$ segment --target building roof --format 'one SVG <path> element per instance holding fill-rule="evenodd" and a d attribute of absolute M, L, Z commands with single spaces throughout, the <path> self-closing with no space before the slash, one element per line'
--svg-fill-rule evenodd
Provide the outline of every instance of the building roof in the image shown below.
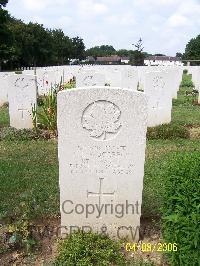
<path fill-rule="evenodd" d="M 150 56 L 144 59 L 147 60 L 152 60 L 167 61 L 181 61 L 181 59 L 177 57 L 165 56 Z"/>
<path fill-rule="evenodd" d="M 121 59 L 122 58 L 116 55 L 112 55 L 114 56 L 101 57 L 97 57 L 96 61 L 103 62 L 119 62 Z"/>

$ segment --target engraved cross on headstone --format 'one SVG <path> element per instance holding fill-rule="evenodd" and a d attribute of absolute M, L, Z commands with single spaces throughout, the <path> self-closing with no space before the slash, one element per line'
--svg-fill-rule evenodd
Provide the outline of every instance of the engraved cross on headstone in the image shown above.
<path fill-rule="evenodd" d="M 18 111 L 20 111 L 22 116 L 21 117 L 22 120 L 24 120 L 24 111 L 28 111 L 28 110 L 22 107 L 23 108 L 19 108 Z"/>
<path fill-rule="evenodd" d="M 115 191 L 106 193 L 104 192 L 102 192 L 102 187 L 104 178 L 99 178 L 99 183 L 100 181 L 99 188 L 99 192 L 91 192 L 87 191 L 87 197 L 91 196 L 95 197 L 93 196 L 98 196 L 99 198 L 99 209 L 101 206 L 101 202 L 102 196 L 114 196 Z"/>

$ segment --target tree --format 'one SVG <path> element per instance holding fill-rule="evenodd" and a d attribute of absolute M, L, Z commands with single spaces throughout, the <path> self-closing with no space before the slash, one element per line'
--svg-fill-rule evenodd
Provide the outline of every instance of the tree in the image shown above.
<path fill-rule="evenodd" d="M 5 7 L 7 5 L 8 1 L 9 0 L 0 0 L 0 8 Z"/>
<path fill-rule="evenodd" d="M 183 54 L 179 52 L 177 52 L 176 55 L 176 57 L 181 58 L 182 58 Z"/>
<path fill-rule="evenodd" d="M 140 66 L 144 65 L 144 61 L 145 55 L 143 52 L 143 48 L 144 50 L 142 39 L 140 38 L 136 44 L 133 44 L 134 47 L 135 45 L 136 50 L 134 50 L 130 60 L 132 65 Z"/>
<path fill-rule="evenodd" d="M 142 39 L 140 38 L 136 44 L 132 44 L 137 48 L 137 51 L 142 52 L 144 48 L 143 45 Z"/>
<path fill-rule="evenodd" d="M 69 59 L 70 57 L 71 59 L 72 49 L 72 43 L 71 39 L 67 36 L 65 36 L 65 35 L 61 29 L 56 29 L 51 31 L 52 40 L 53 44 L 53 60 L 56 65 L 62 65 L 68 63 Z"/>
<path fill-rule="evenodd" d="M 185 54 L 184 52 L 182 59 L 189 60 L 200 60 L 200 35 L 197 36 L 197 37 L 190 40 L 186 46 L 185 50 Z M 200 62 L 195 62 L 196 66 L 198 64 L 199 66 Z"/>
<path fill-rule="evenodd" d="M 131 53 L 130 50 L 122 49 L 121 49 L 117 51 L 117 55 L 123 57 L 129 57 Z"/>
<path fill-rule="evenodd" d="M 12 19 L 10 24 L 10 28 L 14 35 L 14 43 L 16 51 L 16 55 L 18 62 L 20 66 L 42 66 L 46 65 L 50 63 L 52 59 L 52 46 L 51 33 L 41 25 L 37 23 L 31 23 L 26 24 L 19 20 Z"/>
<path fill-rule="evenodd" d="M 96 58 L 96 57 L 101 56 L 108 56 L 115 55 L 116 53 L 116 51 L 113 46 L 109 45 L 103 45 L 99 46 L 96 46 L 91 48 L 86 51 L 86 55 L 88 56 L 92 56 Z"/>
<path fill-rule="evenodd" d="M 12 34 L 9 30 L 8 25 L 9 19 L 9 15 L 7 11 L 2 8 L 5 7 L 8 2 L 8 0 L 0 0 L 0 69 L 1 71 L 2 64 L 6 63 L 12 55 L 14 53 L 13 46 L 13 38 Z"/>
<path fill-rule="evenodd" d="M 85 58 L 85 46 L 83 40 L 82 38 L 81 40 L 81 38 L 77 36 L 78 37 L 72 38 L 72 49 L 70 58 L 78 59 L 81 60 Z"/>
<path fill-rule="evenodd" d="M 85 46 L 83 40 L 79 37 L 72 38 L 72 39 L 65 35 L 61 29 L 53 29 L 53 30 L 44 28 L 44 26 L 40 24 L 31 22 L 27 24 L 20 20 L 10 16 L 7 11 L 3 9 L 9 1 L 7 0 L 0 0 L 0 70 L 2 65 L 6 68 L 6 67 L 12 69 L 16 67 L 29 66 L 39 66 L 63 64 L 67 64 L 70 58 L 76 58 L 82 60 L 85 55 Z"/>

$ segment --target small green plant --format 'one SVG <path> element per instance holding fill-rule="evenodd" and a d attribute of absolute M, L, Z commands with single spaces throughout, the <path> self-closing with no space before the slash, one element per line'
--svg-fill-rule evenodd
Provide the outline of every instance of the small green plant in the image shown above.
<path fill-rule="evenodd" d="M 50 93 L 47 95 L 39 98 L 39 107 L 41 108 L 37 108 L 35 105 L 32 109 L 33 124 L 36 131 L 39 126 L 39 128 L 47 130 L 55 135 L 56 135 L 57 129 L 57 95 L 58 91 L 57 88 L 51 88 Z"/>
<path fill-rule="evenodd" d="M 188 128 L 185 127 L 178 124 L 172 123 L 168 124 L 161 125 L 156 127 L 148 128 L 147 133 L 147 138 L 150 139 L 173 139 L 182 138 L 186 139 L 190 137 L 190 134 Z"/>
<path fill-rule="evenodd" d="M 62 90 L 71 89 L 76 87 L 76 81 L 74 77 L 68 82 L 65 82 L 64 84 L 60 86 L 60 90 Z"/>
<path fill-rule="evenodd" d="M 37 132 L 39 128 L 44 130 L 48 130 L 49 134 L 55 136 L 57 135 L 57 96 L 58 92 L 63 90 L 75 88 L 75 81 L 76 80 L 72 79 L 68 82 L 63 84 L 62 81 L 58 84 L 55 84 L 55 86 L 51 88 L 51 89 L 48 95 L 38 96 L 37 102 L 37 106 L 35 105 L 33 106 L 32 111 L 32 117 L 34 130 Z"/>
<path fill-rule="evenodd" d="M 13 222 L 7 225 L 7 245 L 11 248 L 24 248 L 27 253 L 31 251 L 31 249 L 35 246 L 37 242 L 36 241 L 32 236 L 32 232 L 31 230 L 32 226 L 32 222 L 31 222 L 34 211 L 36 207 L 36 205 L 32 193 L 24 193 L 22 197 L 22 200 L 19 205 L 15 212 L 16 218 Z"/>
<path fill-rule="evenodd" d="M 32 115 L 33 127 L 36 132 L 37 130 L 37 108 L 35 103 L 34 106 L 32 108 Z"/>
<path fill-rule="evenodd" d="M 163 219 L 163 233 L 164 241 L 168 243 L 177 243 L 177 251 L 168 253 L 169 257 L 170 265 L 177 266 L 184 265 L 182 266 L 199 265 L 200 261 L 200 209 L 200 152 L 183 152 L 181 153 L 175 153 L 169 164 L 168 168 L 165 174 L 165 182 L 164 205 L 162 211 Z"/>
<path fill-rule="evenodd" d="M 59 254 L 54 264 L 56 266 L 87 266 L 92 266 L 122 265 L 127 265 L 125 256 L 121 250 L 121 244 L 118 243 L 112 240 L 108 237 L 103 235 L 99 235 L 94 233 L 87 233 L 79 232 L 70 235 L 69 237 L 61 242 L 59 248 Z"/>

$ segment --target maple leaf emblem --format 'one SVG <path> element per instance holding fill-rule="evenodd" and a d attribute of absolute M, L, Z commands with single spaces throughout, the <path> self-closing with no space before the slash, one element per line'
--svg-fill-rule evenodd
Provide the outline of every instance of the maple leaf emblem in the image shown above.
<path fill-rule="evenodd" d="M 90 135 L 91 137 L 104 140 L 109 139 L 110 135 L 116 134 L 118 133 L 120 128 L 121 128 L 121 123 L 119 122 L 121 114 L 121 112 L 119 108 L 114 104 L 110 102 L 106 101 L 96 101 L 88 106 L 85 110 L 83 114 L 82 120 L 82 124 L 83 128 L 89 131 L 90 131 Z"/>

